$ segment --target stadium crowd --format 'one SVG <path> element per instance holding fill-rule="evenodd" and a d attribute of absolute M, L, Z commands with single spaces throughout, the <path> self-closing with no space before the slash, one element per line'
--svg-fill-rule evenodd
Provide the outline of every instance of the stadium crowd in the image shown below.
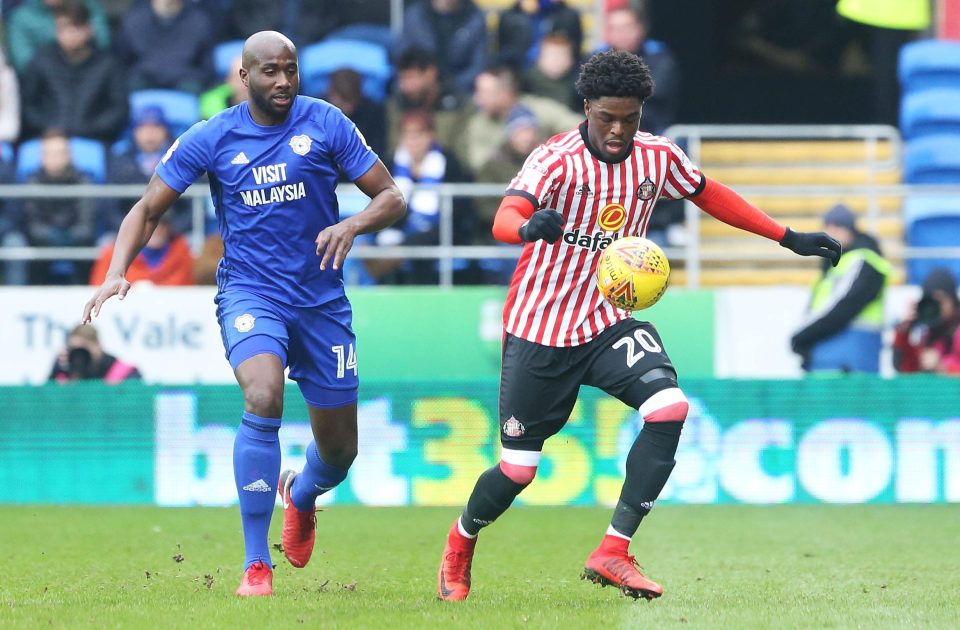
<path fill-rule="evenodd" d="M 532 148 L 552 135 L 575 127 L 584 117 L 573 83 L 586 54 L 581 13 L 562 0 L 520 0 L 493 18 L 472 0 L 423 0 L 407 2 L 399 35 L 393 38 L 388 27 L 390 3 L 371 0 L 3 0 L 4 57 L 0 57 L 0 181 L 45 184 L 98 183 L 144 184 L 173 140 L 189 126 L 245 99 L 245 89 L 239 79 L 239 43 L 253 32 L 270 29 L 288 33 L 301 50 L 302 94 L 326 99 L 346 112 L 407 192 L 416 185 L 447 182 L 507 183 Z M 110 244 L 130 199 L 5 199 L 0 236 L 2 246 L 101 247 L 108 260 Z M 645 106 L 641 129 L 659 134 L 676 119 L 677 65 L 666 46 L 648 38 L 647 10 L 644 1 L 609 0 L 602 29 L 605 41 L 599 46 L 640 52 L 651 67 L 658 87 L 655 95 Z M 171 212 L 164 236 L 149 244 L 137 263 L 143 278 L 164 284 L 212 283 L 219 250 L 213 220 L 207 221 L 208 241 L 196 261 L 182 237 L 193 228 L 190 202 L 185 199 Z M 70 260 L 42 262 L 6 261 L 2 278 L 5 284 L 76 284 L 96 281 L 103 265 Z M 409 215 L 401 225 L 377 235 L 374 244 L 437 244 L 441 200 L 423 189 L 410 197 Z M 437 266 L 433 261 L 368 260 L 356 280 L 371 283 L 410 284 L 436 282 Z M 456 199 L 455 244 L 488 244 L 495 199 Z M 506 276 L 503 264 L 459 261 L 456 283 L 502 282 Z"/>

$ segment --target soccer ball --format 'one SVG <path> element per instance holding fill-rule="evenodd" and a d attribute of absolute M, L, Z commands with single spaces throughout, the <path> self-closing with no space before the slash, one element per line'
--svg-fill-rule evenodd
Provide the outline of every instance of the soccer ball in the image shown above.
<path fill-rule="evenodd" d="M 670 271 L 668 259 L 659 246 L 646 238 L 632 236 L 618 239 L 605 248 L 597 267 L 597 285 L 600 292 L 605 299 L 616 307 L 630 311 L 645 309 L 655 304 L 665 291 Z"/>

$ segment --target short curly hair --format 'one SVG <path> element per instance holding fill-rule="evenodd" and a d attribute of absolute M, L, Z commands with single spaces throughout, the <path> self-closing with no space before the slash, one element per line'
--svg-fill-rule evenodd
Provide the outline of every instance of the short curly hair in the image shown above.
<path fill-rule="evenodd" d="M 577 92 L 586 100 L 594 100 L 603 97 L 636 97 L 642 103 L 654 93 L 654 82 L 649 68 L 638 55 L 622 51 L 610 50 L 593 55 L 582 67 L 576 85 Z"/>

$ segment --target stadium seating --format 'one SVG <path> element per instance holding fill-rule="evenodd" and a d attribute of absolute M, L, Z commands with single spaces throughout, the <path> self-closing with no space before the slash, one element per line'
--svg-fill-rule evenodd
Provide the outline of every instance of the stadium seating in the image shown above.
<path fill-rule="evenodd" d="M 905 45 L 901 48 L 898 66 L 899 79 L 904 93 L 940 87 L 960 87 L 960 42 L 937 40 L 922 40 Z"/>
<path fill-rule="evenodd" d="M 908 92 L 902 98 L 900 118 L 900 129 L 905 138 L 912 139 L 928 135 L 947 133 L 960 136 L 960 78 L 954 88 L 934 88 Z"/>
<path fill-rule="evenodd" d="M 304 47 L 300 55 L 302 92 L 308 95 L 320 97 L 326 92 L 330 75 L 335 71 L 342 68 L 350 68 L 359 73 L 363 79 L 362 88 L 365 95 L 374 101 L 381 102 L 385 99 L 388 81 L 392 75 L 392 71 L 385 46 L 354 40 L 327 40 Z"/>
<path fill-rule="evenodd" d="M 862 140 L 850 139 L 708 140 L 702 142 L 697 160 L 708 176 L 736 188 L 744 186 L 795 186 L 887 184 L 900 183 L 900 173 L 896 166 L 895 144 L 882 140 L 872 144 Z M 778 245 L 732 227 L 698 211 L 700 220 L 699 234 L 703 258 L 699 276 L 700 286 L 795 284 L 810 285 L 820 274 L 819 261 L 785 254 Z M 782 223 L 801 231 L 821 231 L 823 212 L 837 202 L 846 203 L 861 219 L 861 228 L 878 238 L 886 256 L 897 262 L 903 254 L 903 224 L 900 199 L 895 196 L 871 199 L 866 195 L 825 196 L 821 195 L 765 195 L 748 195 L 749 200 Z M 678 264 L 670 282 L 678 286 L 686 280 L 687 271 Z M 866 216 L 872 204 L 879 215 L 871 222 Z M 899 269 L 894 281 L 903 279 Z"/>
<path fill-rule="evenodd" d="M 213 64 L 216 75 L 219 78 L 225 77 L 235 57 L 241 54 L 244 40 L 231 40 L 216 45 L 213 50 Z"/>
<path fill-rule="evenodd" d="M 74 137 L 69 140 L 72 161 L 76 169 L 91 177 L 95 183 L 104 183 L 106 178 L 106 159 L 104 147 L 100 142 L 86 138 Z M 41 139 L 33 139 L 21 143 L 17 153 L 16 178 L 18 182 L 24 182 L 41 167 Z"/>
<path fill-rule="evenodd" d="M 904 207 L 904 218 L 907 226 L 906 233 L 907 244 L 913 247 L 960 247 L 960 198 L 947 196 L 920 197 L 916 196 L 906 200 Z M 910 283 L 920 284 L 933 267 L 949 267 L 956 275 L 960 275 L 960 259 L 945 259 L 917 258 L 907 262 L 907 278 Z"/>
<path fill-rule="evenodd" d="M 912 184 L 960 184 L 960 134 L 944 134 L 940 135 L 927 136 L 910 141 L 905 149 L 904 170 L 905 181 Z"/>
<path fill-rule="evenodd" d="M 130 92 L 130 108 L 131 120 L 135 120 L 141 111 L 148 106 L 155 106 L 162 109 L 174 136 L 180 135 L 200 119 L 198 97 L 191 93 L 174 90 L 149 89 Z"/>
<path fill-rule="evenodd" d="M 14 157 L 14 152 L 12 144 L 5 142 L 0 142 L 0 162 L 9 163 L 13 161 Z"/>
<path fill-rule="evenodd" d="M 360 41 L 387 47 L 388 51 L 392 47 L 393 41 L 393 37 L 389 26 L 370 23 L 359 23 L 348 25 L 333 31 L 326 36 L 325 41 L 344 40 Z"/>

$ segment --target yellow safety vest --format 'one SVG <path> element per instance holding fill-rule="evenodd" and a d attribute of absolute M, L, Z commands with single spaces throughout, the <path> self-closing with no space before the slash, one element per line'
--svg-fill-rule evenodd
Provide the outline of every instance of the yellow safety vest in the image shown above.
<path fill-rule="evenodd" d="M 923 30 L 929 28 L 931 19 L 929 0 L 840 0 L 837 6 L 837 12 L 848 19 L 870 25 L 884 28 L 908 30 Z"/>

